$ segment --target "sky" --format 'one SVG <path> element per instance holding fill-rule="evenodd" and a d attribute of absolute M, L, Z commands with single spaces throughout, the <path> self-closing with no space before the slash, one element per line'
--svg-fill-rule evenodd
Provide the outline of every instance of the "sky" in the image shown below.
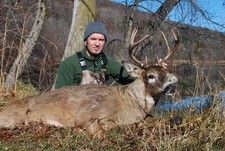
<path fill-rule="evenodd" d="M 194 0 L 195 2 L 205 10 L 207 10 L 211 15 L 213 21 L 222 24 L 224 27 L 222 28 L 206 21 L 201 18 L 198 17 L 198 16 L 186 18 L 182 23 L 189 24 L 191 23 L 194 26 L 206 27 L 207 28 L 220 31 L 225 33 L 225 0 Z M 178 16 L 180 15 L 176 13 L 176 9 L 173 9 L 169 15 L 170 19 L 174 21 L 175 21 L 182 16 Z M 152 4 L 154 3 L 152 3 L 146 2 L 141 4 L 146 7 L 150 7 L 153 11 L 157 10 L 157 8 L 161 5 L 156 6 Z M 124 1 L 126 0 L 110 0 L 112 1 L 124 4 Z M 181 9 L 187 9 L 188 11 L 188 5 L 186 5 Z M 132 1 L 134 0 L 129 0 Z M 184 0 L 180 0 L 182 1 Z"/>

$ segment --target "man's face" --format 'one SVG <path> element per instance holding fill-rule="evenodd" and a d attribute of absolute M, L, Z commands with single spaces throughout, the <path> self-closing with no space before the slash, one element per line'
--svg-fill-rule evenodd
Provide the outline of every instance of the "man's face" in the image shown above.
<path fill-rule="evenodd" d="M 88 55 L 97 55 L 101 53 L 103 49 L 105 42 L 105 38 L 103 34 L 98 33 L 94 33 L 90 35 L 85 42 L 85 44 L 87 47 L 88 53 L 87 51 Z"/>

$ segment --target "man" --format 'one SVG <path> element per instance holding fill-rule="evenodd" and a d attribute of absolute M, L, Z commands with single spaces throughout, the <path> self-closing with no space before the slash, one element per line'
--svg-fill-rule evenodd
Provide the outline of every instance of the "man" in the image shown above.
<path fill-rule="evenodd" d="M 85 45 L 81 52 L 75 54 L 67 58 L 61 63 L 59 67 L 58 74 L 55 87 L 56 89 L 65 86 L 79 85 L 84 83 L 88 85 L 88 82 L 82 82 L 85 81 L 86 74 L 92 75 L 98 80 L 98 78 L 91 73 L 100 73 L 97 75 L 103 75 L 99 78 L 103 78 L 103 82 L 108 80 L 110 77 L 114 79 L 121 84 L 127 84 L 133 82 L 134 78 L 129 76 L 129 75 L 125 70 L 121 64 L 113 58 L 103 53 L 103 49 L 108 37 L 108 33 L 104 25 L 100 22 L 90 22 L 86 27 L 84 34 L 84 43 Z M 102 84 L 102 81 L 98 82 Z"/>

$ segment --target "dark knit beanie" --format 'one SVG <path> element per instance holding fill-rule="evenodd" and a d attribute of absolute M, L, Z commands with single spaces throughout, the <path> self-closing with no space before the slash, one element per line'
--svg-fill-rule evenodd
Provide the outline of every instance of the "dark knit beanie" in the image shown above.
<path fill-rule="evenodd" d="M 105 37 L 105 41 L 107 41 L 108 33 L 104 25 L 102 24 L 104 23 L 98 22 L 90 22 L 86 27 L 84 34 L 84 41 L 86 41 L 89 36 L 93 33 L 100 33 L 104 35 Z"/>

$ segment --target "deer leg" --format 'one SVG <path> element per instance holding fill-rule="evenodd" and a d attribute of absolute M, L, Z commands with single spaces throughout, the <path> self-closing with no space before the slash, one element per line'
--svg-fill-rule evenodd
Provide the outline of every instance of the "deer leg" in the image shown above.
<path fill-rule="evenodd" d="M 88 133 L 87 134 L 91 135 L 95 138 L 101 138 L 103 136 L 104 132 L 104 130 L 101 125 L 101 121 L 98 119 L 94 119 L 89 122 L 85 123 L 86 124 L 82 127 L 86 130 L 84 131 Z"/>

